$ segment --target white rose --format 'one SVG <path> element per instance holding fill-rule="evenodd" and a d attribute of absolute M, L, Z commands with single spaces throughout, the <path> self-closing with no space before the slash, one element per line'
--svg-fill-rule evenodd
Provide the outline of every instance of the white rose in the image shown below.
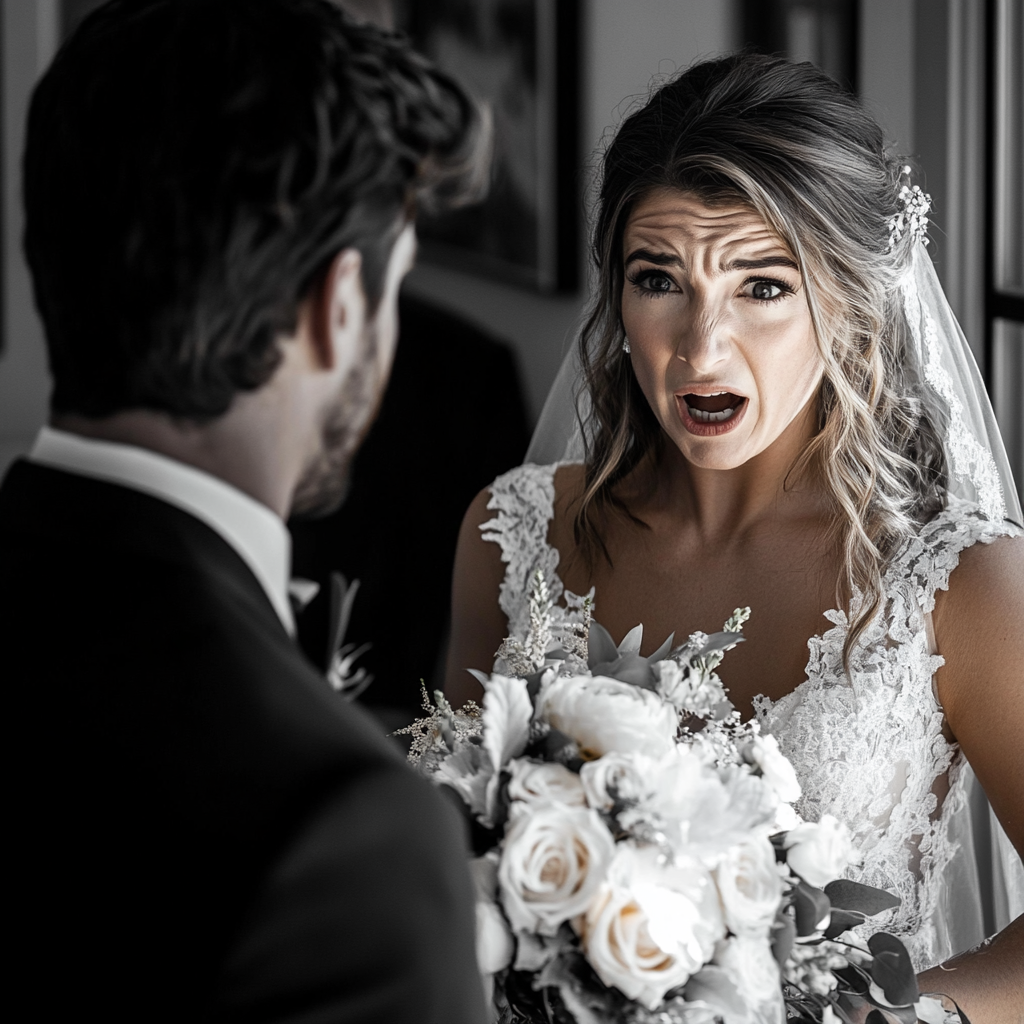
<path fill-rule="evenodd" d="M 531 761 L 527 759 L 517 759 L 511 763 L 511 778 L 508 785 L 508 794 L 511 799 L 529 803 L 554 802 L 572 806 L 585 806 L 586 798 L 580 776 L 559 763 Z"/>
<path fill-rule="evenodd" d="M 787 834 L 784 844 L 787 851 L 787 863 L 796 874 L 811 885 L 819 888 L 840 877 L 845 868 L 858 860 L 847 827 L 830 814 L 824 814 L 818 823 L 802 823 Z"/>
<path fill-rule="evenodd" d="M 678 714 L 673 706 L 652 691 L 613 679 L 598 677 L 558 677 L 541 692 L 538 709 L 540 717 L 576 741 L 585 759 L 595 759 L 611 752 L 641 752 L 657 757 L 672 749 L 678 727 Z"/>
<path fill-rule="evenodd" d="M 755 1021 L 784 1020 L 785 1012 L 782 1003 L 780 970 L 772 953 L 768 937 L 737 936 L 729 938 L 718 944 L 713 961 L 722 968 L 751 1013 L 746 1019 Z"/>
<path fill-rule="evenodd" d="M 511 819 L 505 838 L 498 873 L 502 902 L 514 929 L 553 935 L 562 922 L 583 912 L 602 882 L 614 852 L 614 840 L 598 814 L 593 809 L 552 804 L 522 804 L 520 812 Z"/>
<path fill-rule="evenodd" d="M 793 766 L 781 751 L 776 738 L 770 735 L 759 735 L 754 737 L 750 750 L 751 758 L 760 768 L 766 781 L 776 792 L 780 800 L 790 803 L 797 801 L 801 795 L 801 788 Z"/>
<path fill-rule="evenodd" d="M 716 942 L 726 932 L 712 877 L 698 860 L 689 857 L 666 865 L 659 863 L 660 851 L 652 847 L 638 849 L 629 843 L 620 843 L 607 881 L 581 920 L 576 923 L 588 961 L 603 982 L 652 1010 L 662 1003 L 666 992 L 685 983 L 712 955 Z"/>
<path fill-rule="evenodd" d="M 482 975 L 491 975 L 505 968 L 511 963 L 515 948 L 514 940 L 504 916 L 495 901 L 497 890 L 497 856 L 492 853 L 483 857 L 471 859 L 469 865 L 476 896 L 476 951 L 478 966 Z"/>
<path fill-rule="evenodd" d="M 652 759 L 642 754 L 612 751 L 597 760 L 585 763 L 581 768 L 579 777 L 589 805 L 597 810 L 610 811 L 616 802 L 633 803 L 643 800 L 650 792 L 650 779 L 655 763 Z"/>
<path fill-rule="evenodd" d="M 725 913 L 725 921 L 735 934 L 766 935 L 774 920 L 782 897 L 783 885 L 777 868 L 774 848 L 768 839 L 754 836 L 749 841 L 730 847 L 715 870 L 715 876 Z"/>

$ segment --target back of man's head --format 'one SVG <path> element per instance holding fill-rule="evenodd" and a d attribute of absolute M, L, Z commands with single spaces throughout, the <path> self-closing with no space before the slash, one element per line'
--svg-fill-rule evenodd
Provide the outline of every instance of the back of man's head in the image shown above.
<path fill-rule="evenodd" d="M 362 281 L 371 311 L 379 300 L 391 247 L 415 206 L 438 207 L 457 203 L 480 189 L 480 118 L 461 90 L 397 37 L 352 21 L 327 0 L 114 0 L 87 18 L 60 51 L 36 90 L 30 110 L 25 157 L 26 251 L 45 328 L 54 383 L 52 411 L 100 418 L 125 409 L 144 408 L 202 421 L 224 413 L 237 392 L 259 388 L 272 376 L 280 357 L 276 339 L 295 328 L 299 304 L 342 249 L 355 248 L 362 254 Z"/>

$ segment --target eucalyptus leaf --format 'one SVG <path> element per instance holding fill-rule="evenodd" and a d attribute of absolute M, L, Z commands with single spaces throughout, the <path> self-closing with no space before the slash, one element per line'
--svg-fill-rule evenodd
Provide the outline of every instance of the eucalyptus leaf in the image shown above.
<path fill-rule="evenodd" d="M 871 967 L 872 980 L 882 990 L 886 1000 L 891 1006 L 898 1007 L 910 1005 L 916 1002 L 920 995 L 915 972 L 909 954 L 902 942 L 891 935 L 881 932 L 873 935 L 868 939 L 868 947 L 874 958 Z"/>
<path fill-rule="evenodd" d="M 796 938 L 796 925 L 792 918 L 787 915 L 781 913 L 776 917 L 771 930 L 771 942 L 772 954 L 780 966 L 784 964 L 792 949 Z"/>
<path fill-rule="evenodd" d="M 873 916 L 899 906 L 901 902 L 899 897 L 884 890 L 846 879 L 838 879 L 827 884 L 824 890 L 833 906 L 842 910 L 855 911 L 867 916 Z"/>
<path fill-rule="evenodd" d="M 839 909 L 833 906 L 830 921 L 825 933 L 825 939 L 834 939 L 843 932 L 864 923 L 865 915 L 856 911 L 850 911 Z"/>
<path fill-rule="evenodd" d="M 861 967 L 849 963 L 846 967 L 834 969 L 834 974 L 842 983 L 845 991 L 863 996 L 869 992 L 870 986 L 870 978 Z"/>
<path fill-rule="evenodd" d="M 793 903 L 796 916 L 796 924 L 797 934 L 802 937 L 810 935 L 827 926 L 830 912 L 830 903 L 826 893 L 802 881 L 793 890 Z"/>

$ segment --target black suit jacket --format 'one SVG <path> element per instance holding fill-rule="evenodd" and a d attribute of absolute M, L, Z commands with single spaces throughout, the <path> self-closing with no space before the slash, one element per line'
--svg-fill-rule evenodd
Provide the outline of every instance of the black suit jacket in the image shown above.
<path fill-rule="evenodd" d="M 0 647 L 6 695 L 13 815 L 6 832 L 15 857 L 7 932 L 17 948 L 8 983 L 30 1009 L 19 1020 L 73 1020 L 88 1012 L 106 1021 L 479 1022 L 485 1019 L 473 948 L 473 904 L 466 870 L 463 829 L 455 810 L 409 768 L 362 711 L 341 703 L 288 637 L 258 581 L 230 545 L 204 523 L 164 502 L 122 487 L 18 461 L 0 487 Z"/>

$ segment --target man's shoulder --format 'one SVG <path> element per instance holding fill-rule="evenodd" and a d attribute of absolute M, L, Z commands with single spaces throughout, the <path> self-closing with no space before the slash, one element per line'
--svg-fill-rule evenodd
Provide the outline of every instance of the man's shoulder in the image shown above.
<path fill-rule="evenodd" d="M 216 780 L 248 779 L 254 802 L 237 801 L 224 789 L 227 819 L 272 815 L 274 803 L 309 778 L 349 771 L 357 763 L 391 764 L 400 759 L 361 711 L 344 705 L 288 636 L 258 581 L 235 551 L 216 532 L 184 511 L 133 490 L 25 464 L 11 470 L 0 494 L 0 639 L 18 673 L 31 685 L 18 692 L 18 709 L 38 728 L 60 732 L 84 726 L 136 764 L 185 793 L 206 786 L 207 797 L 195 805 L 219 814 Z"/>

